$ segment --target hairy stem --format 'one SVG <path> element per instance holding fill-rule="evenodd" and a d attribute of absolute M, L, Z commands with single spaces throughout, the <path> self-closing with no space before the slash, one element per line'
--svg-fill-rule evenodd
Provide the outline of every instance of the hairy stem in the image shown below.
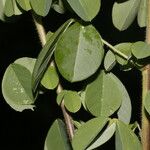
<path fill-rule="evenodd" d="M 150 89 L 150 64 L 148 64 L 144 69 L 142 72 L 142 82 L 143 86 L 142 93 L 142 128 L 141 132 L 142 136 L 142 146 L 143 150 L 150 150 L 150 121 L 149 116 L 145 110 L 144 107 L 144 100 L 147 93 Z M 148 0 L 147 7 L 148 5 L 148 12 L 147 19 L 146 36 L 146 41 L 149 45 L 150 43 L 150 0 Z"/>
<path fill-rule="evenodd" d="M 32 16 L 34 21 L 35 27 L 36 25 L 37 32 L 39 36 L 40 42 L 41 40 L 42 48 L 46 43 L 46 33 L 42 22 L 42 18 L 41 17 L 36 15 L 37 14 L 32 13 Z M 61 109 L 63 114 L 67 129 L 67 131 L 70 141 L 72 140 L 74 133 L 74 126 L 72 122 L 72 118 L 71 117 L 65 108 L 64 103 L 64 101 L 62 101 L 61 105 Z M 60 83 L 59 84 L 56 91 L 58 95 L 63 89 Z M 50 65 L 54 65 L 54 64 L 53 60 Z"/>

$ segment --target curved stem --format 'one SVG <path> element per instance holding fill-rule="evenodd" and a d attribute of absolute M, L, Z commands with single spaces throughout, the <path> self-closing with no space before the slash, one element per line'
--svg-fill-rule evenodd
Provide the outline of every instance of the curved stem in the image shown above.
<path fill-rule="evenodd" d="M 142 136 L 142 144 L 143 150 L 150 150 L 150 121 L 149 116 L 145 110 L 144 107 L 144 100 L 146 95 L 148 91 L 149 89 L 150 91 L 150 64 L 148 64 L 144 69 L 142 72 L 142 85 L 143 83 L 142 87 L 143 85 L 142 96 L 142 128 L 141 132 Z M 148 0 L 147 7 L 148 5 L 147 19 L 146 36 L 146 41 L 149 45 L 150 43 L 150 0 Z"/>
<path fill-rule="evenodd" d="M 41 40 L 42 48 L 46 43 L 46 33 L 44 27 L 42 23 L 42 19 L 41 17 L 36 15 L 37 14 L 32 13 L 32 15 L 37 31 L 37 32 L 39 36 L 40 42 Z M 74 133 L 74 126 L 72 122 L 72 118 L 71 117 L 65 108 L 64 103 L 64 101 L 62 101 L 61 105 L 61 109 L 63 114 L 67 129 L 67 131 L 70 141 L 72 140 Z M 60 83 L 59 84 L 56 91 L 58 95 L 63 89 Z M 53 60 L 50 65 L 54 65 L 54 64 Z"/>

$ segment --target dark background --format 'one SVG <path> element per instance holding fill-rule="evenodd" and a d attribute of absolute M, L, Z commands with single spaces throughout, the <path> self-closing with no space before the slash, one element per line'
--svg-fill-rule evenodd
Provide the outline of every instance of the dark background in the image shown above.
<path fill-rule="evenodd" d="M 0 94 L 0 150 L 7 150 L 11 149 L 16 150 L 43 150 L 44 141 L 49 128 L 52 123 L 56 117 L 62 117 L 60 109 L 57 106 L 55 102 L 55 93 L 50 91 L 44 95 L 40 96 L 36 102 L 36 108 L 34 112 L 29 110 L 24 111 L 21 113 L 15 111 L 8 106 L 3 98 L 1 91 Z M 19 18 L 16 22 L 12 23 L 4 23 L 0 21 L 0 79 L 2 80 L 3 75 L 7 66 L 18 58 L 23 57 L 36 57 L 41 49 L 41 45 L 38 38 L 30 13 L 26 13 Z M 114 28 L 112 24 L 111 17 L 111 12 L 113 0 L 102 0 L 102 7 L 100 12 L 96 18 L 92 22 L 93 24 L 99 31 L 102 37 L 114 45 L 121 42 L 132 42 L 140 40 L 144 40 L 145 32 L 144 28 L 139 28 L 136 20 L 128 30 L 121 32 Z M 118 72 L 118 68 L 114 68 L 114 73 L 119 76 L 119 77 L 126 87 L 132 100 L 133 110 L 132 122 L 140 119 L 140 112 L 141 86 L 141 75 L 139 71 L 134 70 L 127 72 Z M 44 25 L 47 31 L 54 31 L 63 23 L 68 19 L 74 15 L 69 12 L 68 11 L 65 15 L 61 15 L 51 10 L 48 16 L 43 19 Z M 100 149 L 107 149 L 105 146 Z M 111 145 L 111 142 L 108 143 Z M 83 116 L 85 117 L 85 113 Z M 113 148 L 110 149 L 113 150 Z"/>

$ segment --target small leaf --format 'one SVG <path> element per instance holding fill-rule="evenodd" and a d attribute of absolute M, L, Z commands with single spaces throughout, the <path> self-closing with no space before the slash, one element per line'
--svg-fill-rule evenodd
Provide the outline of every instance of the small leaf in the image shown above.
<path fill-rule="evenodd" d="M 66 90 L 62 90 L 57 96 L 57 100 L 56 100 L 58 105 L 60 105 L 62 101 L 64 98 L 64 97 Z"/>
<path fill-rule="evenodd" d="M 117 80 L 115 79 L 113 74 L 111 73 L 107 73 L 107 74 L 103 71 L 100 72 L 100 73 L 94 81 L 87 85 L 86 90 L 86 94 L 85 99 L 86 105 L 91 114 L 95 116 L 103 116 L 107 117 L 111 115 L 120 107 L 122 98 L 122 95 L 119 89 L 118 84 L 120 84 L 119 80 Z"/>
<path fill-rule="evenodd" d="M 47 15 L 49 11 L 51 6 L 52 0 L 30 0 L 32 9 L 36 12 L 35 13 L 41 16 L 46 16 Z"/>
<path fill-rule="evenodd" d="M 146 24 L 147 20 L 146 22 L 147 18 L 147 8 L 148 4 L 146 3 L 149 1 L 145 0 L 141 0 L 140 5 L 138 12 L 138 18 L 137 16 L 138 23 L 140 27 L 146 27 Z"/>
<path fill-rule="evenodd" d="M 92 150 L 100 146 L 105 143 L 114 135 L 116 128 L 116 123 L 111 123 L 113 124 L 109 124 L 105 130 L 104 130 L 102 134 L 99 134 L 101 135 L 97 137 L 97 139 L 85 150 Z"/>
<path fill-rule="evenodd" d="M 4 97 L 6 101 L 11 107 L 17 111 L 22 111 L 26 109 L 33 109 L 34 106 L 32 104 L 34 103 L 34 99 L 32 94 L 31 81 L 31 73 L 24 67 L 18 64 L 12 64 L 7 68 L 2 81 L 2 92 Z"/>
<path fill-rule="evenodd" d="M 104 53 L 103 46 L 100 35 L 97 31 L 92 25 L 84 26 L 78 23 L 73 24 L 75 25 L 70 26 L 68 30 L 64 33 L 58 42 L 55 52 L 55 60 L 59 71 L 64 78 L 71 82 L 74 82 L 81 81 L 89 77 L 95 73 L 99 67 L 102 61 Z"/>
<path fill-rule="evenodd" d="M 115 76 L 113 76 L 114 80 L 116 80 L 116 84 L 118 84 L 118 87 L 120 92 L 122 96 L 122 103 L 117 113 L 118 117 L 118 119 L 124 122 L 125 123 L 129 124 L 130 122 L 132 112 L 131 112 L 132 110 L 131 101 L 128 93 L 125 87 L 119 79 Z"/>
<path fill-rule="evenodd" d="M 33 70 L 36 60 L 35 58 L 23 57 L 18 59 L 13 63 L 15 63 L 23 66 L 29 70 L 32 75 L 33 71 Z"/>
<path fill-rule="evenodd" d="M 116 64 L 116 58 L 114 54 L 114 53 L 109 50 L 106 54 L 104 61 L 104 66 L 106 71 L 110 71 Z"/>
<path fill-rule="evenodd" d="M 150 114 L 150 91 L 148 91 L 148 93 L 146 95 L 144 102 L 144 106 L 147 112 Z"/>
<path fill-rule="evenodd" d="M 6 0 L 5 5 L 4 12 L 7 17 L 10 17 L 14 15 L 18 15 L 22 14 L 22 12 L 17 5 L 16 1 L 14 0 Z"/>
<path fill-rule="evenodd" d="M 43 77 L 41 81 L 41 83 L 44 87 L 48 89 L 52 89 L 56 88 L 59 82 L 59 80 L 57 72 L 55 67 L 53 66 L 49 66 Z"/>
<path fill-rule="evenodd" d="M 128 60 L 131 58 L 131 49 L 132 43 L 121 43 L 117 45 L 115 45 L 115 48 L 124 54 L 128 57 Z M 128 61 L 123 58 L 121 56 L 117 55 L 116 54 L 116 59 L 119 64 L 123 65 L 123 66 L 128 64 Z"/>
<path fill-rule="evenodd" d="M 27 11 L 31 9 L 30 2 L 30 0 L 16 0 L 17 2 L 23 10 Z M 32 1 L 33 0 L 31 0 L 31 1 Z"/>
<path fill-rule="evenodd" d="M 130 128 L 129 126 L 118 120 L 117 122 L 116 131 L 116 150 L 142 150 L 141 145 L 141 144 L 138 138 Z"/>
<path fill-rule="evenodd" d="M 150 56 L 150 45 L 149 45 L 145 42 L 139 41 L 135 43 L 132 45 L 132 52 L 134 56 L 138 59 L 142 59 L 146 58 Z"/>
<path fill-rule="evenodd" d="M 71 147 L 69 143 L 67 134 L 66 133 L 66 129 L 65 125 L 62 120 L 58 119 L 52 124 L 52 125 L 49 131 L 48 132 L 47 136 L 45 141 L 44 150 L 71 150 Z"/>
<path fill-rule="evenodd" d="M 58 2 L 54 2 L 52 5 L 52 8 L 57 12 L 61 14 L 64 14 L 66 10 L 65 10 L 62 0 L 58 0 Z"/>
<path fill-rule="evenodd" d="M 127 1 L 120 3 L 115 2 L 113 6 L 112 15 L 113 23 L 116 28 L 122 31 L 125 30 L 131 25 L 135 18 L 138 12 L 139 6 L 140 4 L 140 0 L 127 0 Z"/>
<path fill-rule="evenodd" d="M 99 132 L 100 134 L 100 132 L 107 122 L 109 120 L 105 118 L 97 117 L 99 118 L 95 118 L 90 120 L 84 124 L 76 131 L 72 141 L 73 150 L 85 150 L 98 134 Z"/>
<path fill-rule="evenodd" d="M 100 9 L 101 4 L 101 0 L 91 0 L 93 1 L 89 0 L 67 0 L 67 1 L 78 16 L 80 17 L 85 21 L 91 21 L 98 13 Z"/>
<path fill-rule="evenodd" d="M 36 94 L 38 86 L 48 66 L 52 56 L 55 49 L 55 46 L 57 42 L 60 37 L 74 21 L 73 19 L 70 19 L 64 23 L 55 33 L 51 36 L 50 37 L 47 41 L 45 45 L 38 56 L 33 72 L 32 79 L 32 85 L 33 93 Z"/>
<path fill-rule="evenodd" d="M 80 97 L 77 92 L 73 91 L 66 91 L 64 97 L 64 104 L 68 111 L 73 112 L 71 113 L 76 113 L 78 110 L 79 112 L 79 110 L 81 107 L 81 102 Z"/>

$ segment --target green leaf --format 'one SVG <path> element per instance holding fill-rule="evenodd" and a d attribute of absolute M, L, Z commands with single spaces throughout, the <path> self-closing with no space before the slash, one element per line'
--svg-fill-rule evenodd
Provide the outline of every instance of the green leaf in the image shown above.
<path fill-rule="evenodd" d="M 5 5 L 4 12 L 7 17 L 10 17 L 14 15 L 18 15 L 22 14 L 22 13 L 18 6 L 17 5 L 16 1 L 14 0 L 6 0 Z"/>
<path fill-rule="evenodd" d="M 23 10 L 27 11 L 31 9 L 30 2 L 30 0 L 16 0 L 19 5 Z M 31 0 L 31 1 L 32 1 L 33 0 Z"/>
<path fill-rule="evenodd" d="M 137 42 L 135 42 L 132 47 L 132 53 L 137 59 L 141 59 L 146 58 L 150 56 L 150 45 L 145 42 L 139 41 Z"/>
<path fill-rule="evenodd" d="M 117 113 L 119 120 L 123 121 L 123 122 L 128 124 L 130 121 L 132 112 L 130 111 L 132 111 L 131 102 L 129 95 L 125 87 L 121 82 L 116 76 L 113 76 L 114 80 L 116 80 L 116 85 L 117 83 L 120 92 L 122 96 L 122 100 L 121 98 L 122 102 L 121 105 Z"/>
<path fill-rule="evenodd" d="M 57 96 L 57 99 L 56 100 L 58 105 L 60 105 L 62 101 L 64 98 L 64 97 L 66 90 L 62 90 Z"/>
<path fill-rule="evenodd" d="M 101 0 L 91 0 L 93 1 L 89 0 L 67 0 L 67 1 L 70 5 L 71 7 L 79 17 L 80 17 L 85 21 L 91 21 L 98 13 L 100 9 L 101 4 Z"/>
<path fill-rule="evenodd" d="M 116 64 L 116 58 L 114 54 L 114 53 L 109 50 L 106 54 L 104 61 L 104 67 L 106 71 L 110 71 Z"/>
<path fill-rule="evenodd" d="M 142 150 L 141 145 L 141 144 L 138 138 L 130 128 L 129 126 L 118 120 L 116 123 L 117 123 L 116 130 L 116 150 Z"/>
<path fill-rule="evenodd" d="M 123 65 L 123 66 L 128 64 L 128 61 L 131 57 L 132 56 L 131 53 L 132 50 L 131 49 L 132 43 L 121 43 L 117 45 L 116 44 L 115 48 L 124 54 L 128 57 L 128 60 L 126 60 L 120 56 L 118 55 L 116 55 L 116 59 L 119 64 Z"/>
<path fill-rule="evenodd" d="M 97 117 L 99 118 L 95 118 L 90 120 L 84 124 L 76 131 L 72 141 L 73 150 L 85 150 L 94 139 L 100 132 L 107 122 L 109 120 L 105 118 Z"/>
<path fill-rule="evenodd" d="M 117 76 L 115 79 L 114 76 L 116 76 L 111 73 L 107 73 L 107 74 L 103 71 L 100 72 L 100 73 L 94 81 L 87 85 L 86 90 L 86 94 L 85 99 L 86 105 L 91 114 L 92 114 L 95 116 L 103 116 L 107 117 L 111 115 L 120 107 L 122 98 L 122 95 L 119 88 L 118 84 L 120 84 L 119 80 L 116 80 Z"/>
<path fill-rule="evenodd" d="M 1 0 L 0 3 L 0 20 L 5 21 L 4 8 L 6 0 Z"/>
<path fill-rule="evenodd" d="M 31 81 L 31 73 L 24 67 L 18 64 L 14 64 L 16 63 L 9 65 L 9 67 L 7 68 L 2 81 L 2 92 L 4 97 L 6 101 L 11 107 L 17 111 L 22 111 L 26 109 L 33 109 L 34 106 L 32 104 L 34 103 L 34 99 L 32 94 Z"/>
<path fill-rule="evenodd" d="M 58 3 L 57 1 L 52 4 L 52 8 L 57 12 L 61 14 L 64 14 L 66 10 L 65 10 L 62 0 L 58 0 Z"/>
<path fill-rule="evenodd" d="M 50 9 L 52 2 L 52 0 L 30 0 L 31 5 L 32 9 L 36 12 L 35 13 L 41 16 L 46 16 L 48 13 Z"/>
<path fill-rule="evenodd" d="M 13 63 L 15 63 L 23 66 L 29 70 L 32 75 L 33 71 L 36 60 L 35 58 L 23 57 L 18 59 Z"/>
<path fill-rule="evenodd" d="M 150 91 L 148 91 L 148 93 L 146 95 L 144 102 L 144 106 L 147 112 L 150 114 Z"/>
<path fill-rule="evenodd" d="M 41 81 L 41 83 L 45 88 L 50 89 L 55 89 L 57 86 L 59 82 L 59 80 L 57 72 L 55 67 L 53 66 L 49 66 L 43 77 Z"/>
<path fill-rule="evenodd" d="M 149 1 L 145 0 L 141 0 L 140 5 L 140 7 L 138 11 L 138 18 L 137 16 L 138 23 L 140 27 L 146 27 L 147 17 L 147 8 L 148 4 L 146 3 Z"/>
<path fill-rule="evenodd" d="M 63 35 L 58 42 L 55 52 L 55 60 L 59 71 L 64 78 L 71 82 L 75 82 L 83 80 L 89 77 L 95 73 L 99 67 L 102 61 L 104 53 L 103 46 L 100 35 L 97 31 L 92 25 L 84 26 L 78 23 L 73 24 L 75 25 L 70 26 L 70 27 Z"/>
<path fill-rule="evenodd" d="M 71 19 L 67 21 L 51 36 L 50 37 L 47 41 L 45 45 L 38 56 L 33 72 L 32 79 L 32 85 L 33 93 L 35 94 L 37 91 L 38 86 L 48 66 L 52 56 L 55 49 L 55 46 L 57 42 L 60 37 L 67 29 L 73 22 L 75 20 Z"/>
<path fill-rule="evenodd" d="M 57 119 L 52 125 L 49 131 L 48 132 L 47 136 L 45 141 L 44 150 L 71 150 L 71 147 L 69 143 L 67 134 L 66 133 L 66 128 L 64 122 L 59 119 Z"/>
<path fill-rule="evenodd" d="M 85 150 L 92 150 L 100 146 L 105 143 L 114 135 L 116 128 L 116 123 L 111 123 L 113 124 L 109 124 L 105 130 L 104 130 L 102 134 L 98 135 L 97 139 Z"/>
<path fill-rule="evenodd" d="M 66 91 L 64 97 L 64 104 L 68 111 L 73 112 L 71 113 L 76 113 L 78 110 L 79 112 L 79 110 L 81 107 L 81 102 L 80 97 L 77 92 L 73 91 Z"/>
<path fill-rule="evenodd" d="M 131 25 L 135 18 L 138 12 L 139 6 L 140 4 L 140 0 L 130 0 L 120 3 L 115 2 L 113 6 L 112 15 L 113 23 L 116 28 L 122 31 L 125 30 Z"/>

